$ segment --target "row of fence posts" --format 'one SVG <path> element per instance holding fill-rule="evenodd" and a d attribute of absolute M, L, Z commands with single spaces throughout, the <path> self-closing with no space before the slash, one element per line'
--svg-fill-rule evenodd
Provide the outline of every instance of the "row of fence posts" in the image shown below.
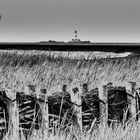
<path fill-rule="evenodd" d="M 131 122 L 138 120 L 137 119 L 138 111 L 139 113 L 138 104 L 139 104 L 136 97 L 136 83 L 134 82 L 127 82 L 125 86 L 126 91 L 127 95 L 128 108 L 124 111 L 128 111 L 127 112 L 129 111 L 130 114 L 128 122 L 129 121 L 131 120 Z M 105 84 L 107 85 L 101 85 L 98 87 L 99 93 L 99 99 L 101 100 L 100 105 L 100 124 L 106 127 L 107 125 L 108 127 L 108 92 L 107 88 L 108 90 L 107 86 L 109 85 Z"/>
<path fill-rule="evenodd" d="M 42 130 L 45 130 L 45 132 L 42 132 L 43 134 L 44 135 L 48 133 L 49 127 L 49 122 L 48 103 L 48 97 L 47 90 L 45 89 L 40 89 L 36 90 L 35 87 L 36 86 L 30 85 L 25 87 L 25 94 L 36 96 L 36 98 L 39 98 L 45 102 L 40 102 L 40 107 L 42 114 Z M 19 116 L 17 103 L 16 99 L 17 95 L 15 90 L 11 89 L 9 90 L 7 90 L 7 97 L 11 99 L 11 102 L 8 103 L 9 113 L 9 122 L 10 134 L 11 134 L 18 139 L 19 139 Z M 101 124 L 106 126 L 107 125 L 108 115 L 108 103 L 107 84 L 103 84 L 105 85 L 100 85 L 98 88 L 99 93 L 98 94 L 100 101 L 101 99 L 100 106 L 100 122 Z M 81 90 L 77 91 L 79 92 L 74 91 L 71 95 L 71 102 L 73 102 L 74 108 L 74 110 L 77 116 L 77 120 L 79 125 L 80 130 L 82 131 L 83 127 L 82 122 L 82 100 L 81 96 L 82 96 Z M 129 97 L 128 95 L 129 108 L 131 115 L 135 121 L 136 118 L 136 114 L 137 112 L 136 108 L 135 91 L 136 84 L 132 82 L 130 82 L 126 84 L 126 90 L 130 95 Z"/>

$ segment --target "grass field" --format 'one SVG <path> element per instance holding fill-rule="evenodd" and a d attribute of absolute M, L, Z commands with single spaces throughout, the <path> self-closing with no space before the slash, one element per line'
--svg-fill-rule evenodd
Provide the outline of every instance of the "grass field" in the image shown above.
<path fill-rule="evenodd" d="M 116 85 L 123 86 L 126 81 L 133 81 L 140 85 L 140 55 L 134 55 L 129 56 L 131 53 L 119 54 L 108 53 L 98 52 L 88 52 L 84 53 L 78 52 L 79 53 L 71 52 L 58 52 L 32 51 L 18 51 L 14 50 L 10 51 L 2 50 L 0 53 L 0 83 L 1 87 L 5 87 L 14 88 L 18 90 L 23 90 L 25 85 L 29 84 L 33 84 L 39 87 L 43 88 L 47 88 L 50 93 L 57 91 L 62 84 L 67 84 L 70 89 L 71 86 L 75 86 L 80 83 L 88 83 L 91 90 L 103 82 L 112 82 Z M 51 134 L 49 138 L 44 136 L 44 140 L 48 139 L 53 140 L 61 139 L 62 140 L 78 139 L 83 140 L 92 140 L 90 139 L 97 140 L 136 140 L 140 139 L 140 134 L 139 132 L 140 128 L 139 124 L 133 124 L 128 126 L 124 130 L 124 126 L 120 126 L 114 129 L 101 127 L 101 128 L 89 133 L 85 133 L 81 134 L 73 128 L 67 136 L 64 132 L 63 134 L 55 135 Z M 39 131 L 37 135 L 33 134 L 31 138 L 33 140 L 42 140 L 41 132 L 40 134 Z M 14 139 L 16 138 L 9 138 L 5 137 L 6 140 Z"/>
<path fill-rule="evenodd" d="M 126 81 L 130 80 L 136 82 L 140 84 L 139 80 L 140 76 L 139 70 L 140 68 L 140 56 L 126 57 L 119 57 L 119 55 L 115 56 L 105 53 L 101 55 L 101 53 L 89 53 L 83 54 L 79 52 L 78 58 L 76 55 L 78 53 L 56 53 L 41 51 L 0 51 L 0 82 L 1 86 L 13 88 L 14 87 L 19 90 L 23 88 L 26 84 L 33 84 L 37 85 L 41 87 L 50 88 L 56 90 L 58 89 L 60 85 L 66 84 L 71 86 L 76 84 L 85 82 L 89 83 L 89 88 L 93 88 L 102 82 L 112 82 L 115 84 L 122 85 Z M 87 59 L 89 54 L 91 59 Z M 85 56 L 87 58 L 82 58 Z M 113 56 L 115 58 L 110 58 Z M 104 56 L 103 58 L 100 56 Z"/>

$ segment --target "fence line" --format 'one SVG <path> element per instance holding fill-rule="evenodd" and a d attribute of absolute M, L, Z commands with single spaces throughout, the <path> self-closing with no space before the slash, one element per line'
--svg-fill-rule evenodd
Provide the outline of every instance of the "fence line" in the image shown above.
<path fill-rule="evenodd" d="M 39 106 L 41 114 L 42 115 L 37 118 L 40 120 L 42 119 L 40 126 L 42 129 L 42 135 L 48 135 L 49 131 L 49 126 L 50 128 L 49 121 L 49 97 L 47 91 L 47 89 L 42 89 L 38 88 L 37 90 L 36 86 L 32 85 L 29 85 L 25 87 L 25 89 L 24 94 L 27 95 L 32 96 L 37 102 Z M 20 131 L 19 125 L 20 127 L 19 112 L 17 98 L 17 93 L 14 89 L 9 90 L 5 90 L 7 100 L 8 98 L 7 104 L 9 111 L 8 109 L 9 119 L 9 124 L 8 128 L 10 129 L 10 133 L 18 139 L 19 139 L 19 129 Z M 74 87 L 69 95 L 70 95 L 70 99 L 73 107 L 74 112 L 77 118 L 77 122 L 79 127 L 82 132 L 83 129 L 83 121 L 82 112 L 83 108 L 82 103 L 82 97 L 84 93 L 84 92 L 89 93 L 88 85 L 85 84 L 81 87 Z M 108 125 L 109 107 L 108 101 L 109 97 L 108 92 L 108 86 L 111 86 L 112 88 L 112 84 L 108 83 L 110 84 L 106 84 L 100 85 L 98 86 L 98 90 L 100 118 L 99 120 L 100 124 L 107 126 Z M 129 108 L 129 114 L 130 112 L 129 118 L 132 118 L 133 116 L 133 120 L 136 121 L 136 117 L 139 110 L 138 106 L 139 106 L 138 100 L 137 100 L 136 96 L 138 97 L 136 93 L 137 89 L 136 88 L 136 83 L 132 82 L 127 82 L 126 86 L 125 87 L 127 95 L 127 100 Z M 63 93 L 67 92 L 66 89 L 66 85 L 63 85 L 62 90 Z M 61 107 L 63 108 L 63 103 Z M 61 117 L 61 113 L 60 116 L 58 117 Z M 0 95 L 0 96 L 4 96 L 2 95 Z M 44 132 L 45 130 L 45 134 Z"/>

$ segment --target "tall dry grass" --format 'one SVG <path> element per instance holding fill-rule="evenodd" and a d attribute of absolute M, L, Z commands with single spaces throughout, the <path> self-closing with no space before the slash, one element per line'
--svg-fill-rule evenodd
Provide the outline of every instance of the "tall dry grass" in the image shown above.
<path fill-rule="evenodd" d="M 63 58 L 63 53 L 55 56 L 55 54 L 45 52 L 37 51 L 19 51 L 13 50 L 15 51 L 0 51 L 0 85 L 5 87 L 9 87 L 19 89 L 23 89 L 25 85 L 30 84 L 34 84 L 39 86 L 43 88 L 44 87 L 48 89 L 50 88 L 55 91 L 58 90 L 59 86 L 65 84 L 72 86 L 78 84 L 76 83 L 81 83 L 85 82 L 89 83 L 89 88 L 93 88 L 102 82 L 106 81 L 107 82 L 113 82 L 114 84 L 123 85 L 125 81 L 132 81 L 137 82 L 138 86 L 140 83 L 139 79 L 140 77 L 140 56 L 128 57 L 120 58 L 122 57 L 116 58 L 96 58 L 97 54 L 91 59 L 72 59 L 69 55 L 64 57 Z M 103 54 L 106 55 L 106 53 Z"/>
<path fill-rule="evenodd" d="M 69 132 L 70 133 L 62 133 L 64 132 L 57 134 L 49 133 L 49 136 L 44 136 L 40 130 L 38 131 L 34 131 L 31 136 L 26 139 L 29 140 L 139 140 L 140 138 L 140 132 L 139 134 L 140 128 L 140 124 L 138 123 L 131 123 L 131 124 L 124 128 L 122 125 L 118 125 L 118 126 L 114 128 L 110 127 L 99 126 L 98 129 L 93 129 L 90 133 L 84 132 L 82 133 L 78 131 L 79 130 L 72 126 Z M 11 137 L 7 135 L 2 139 L 5 140 L 16 140 L 17 136 L 13 136 Z M 19 139 L 21 140 L 25 140 L 23 133 L 22 133 Z"/>

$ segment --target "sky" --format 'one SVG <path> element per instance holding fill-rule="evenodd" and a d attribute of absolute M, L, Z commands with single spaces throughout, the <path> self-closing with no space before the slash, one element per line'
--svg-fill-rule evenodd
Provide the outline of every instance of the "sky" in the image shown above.
<path fill-rule="evenodd" d="M 53 40 L 60 41 L 70 41 L 74 36 L 74 31 L 77 30 L 78 34 L 78 38 L 81 40 L 89 40 L 92 42 L 140 42 L 140 0 L 0 0 L 0 15 L 2 15 L 2 18 L 0 22 L 0 42 L 33 42 Z"/>

